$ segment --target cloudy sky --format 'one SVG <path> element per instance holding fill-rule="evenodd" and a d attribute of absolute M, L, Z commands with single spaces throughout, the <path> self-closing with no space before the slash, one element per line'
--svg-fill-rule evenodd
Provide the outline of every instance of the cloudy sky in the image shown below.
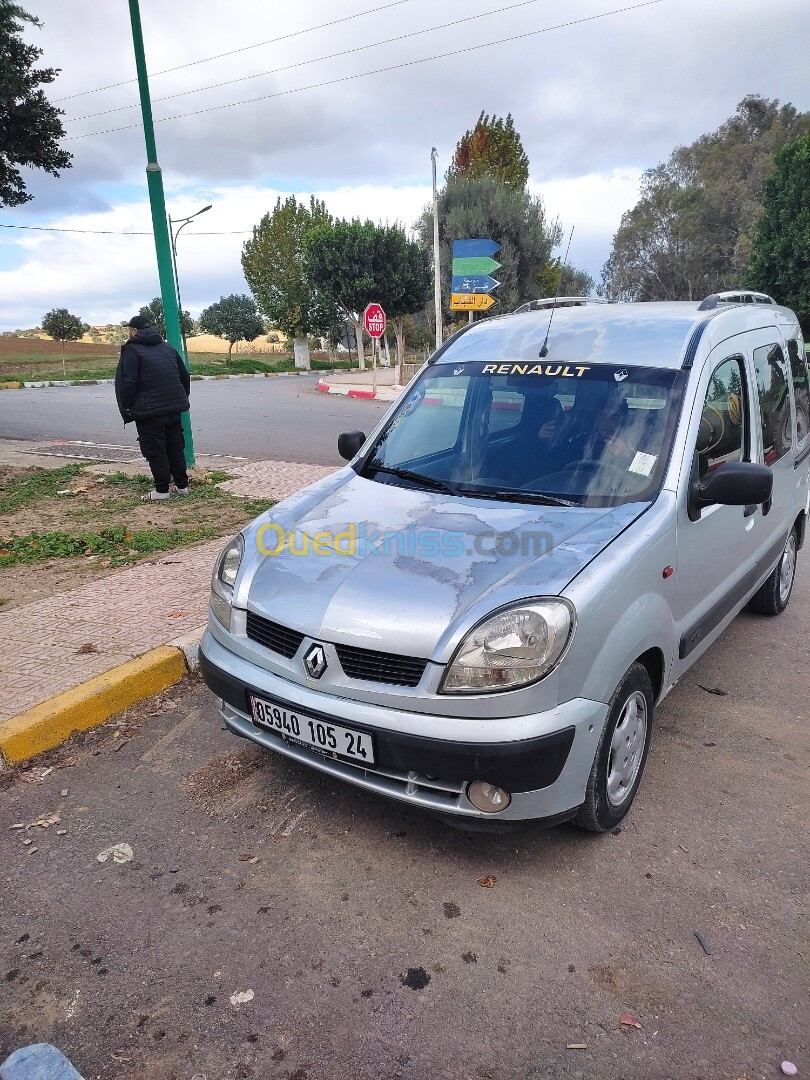
<path fill-rule="evenodd" d="M 512 114 L 530 159 L 530 186 L 544 198 L 547 215 L 575 229 L 570 259 L 598 279 L 622 212 L 635 204 L 640 173 L 730 117 L 741 98 L 751 92 L 810 109 L 806 48 L 810 35 L 810 4 L 799 0 L 662 0 L 639 4 L 602 0 L 305 0 L 292 4 L 259 0 L 140 0 L 155 119 L 157 140 L 170 214 L 177 219 L 211 202 L 212 210 L 187 226 L 177 242 L 183 304 L 194 313 L 226 293 L 246 290 L 238 258 L 245 235 L 280 195 L 316 193 L 335 215 L 411 225 L 430 196 L 430 149 L 436 145 L 443 173 L 461 136 L 481 112 Z M 62 108 L 74 165 L 57 180 L 32 171 L 26 178 L 34 202 L 0 210 L 0 224 L 111 232 L 45 232 L 0 228 L 0 331 L 32 326 L 53 306 L 65 306 L 92 324 L 124 319 L 159 291 L 152 239 L 149 230 L 144 148 L 126 0 L 28 0 L 45 25 L 26 34 L 44 50 L 43 63 L 62 69 L 48 96 Z"/>

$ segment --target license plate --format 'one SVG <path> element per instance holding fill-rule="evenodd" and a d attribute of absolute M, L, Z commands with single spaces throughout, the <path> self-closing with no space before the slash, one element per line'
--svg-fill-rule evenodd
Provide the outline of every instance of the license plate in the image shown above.
<path fill-rule="evenodd" d="M 268 700 L 250 696 L 253 724 L 258 727 L 269 731 L 291 744 L 304 746 L 325 756 L 346 759 L 368 765 L 375 763 L 373 738 L 369 734 L 309 716 L 301 712 L 294 711 Z"/>

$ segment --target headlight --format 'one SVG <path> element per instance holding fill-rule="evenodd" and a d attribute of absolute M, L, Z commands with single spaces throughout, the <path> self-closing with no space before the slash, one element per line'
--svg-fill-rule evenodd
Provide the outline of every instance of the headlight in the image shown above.
<path fill-rule="evenodd" d="M 230 629 L 233 588 L 244 553 L 244 542 L 240 533 L 230 541 L 221 554 L 215 566 L 212 578 L 211 607 L 219 622 L 228 629 Z"/>
<path fill-rule="evenodd" d="M 548 674 L 560 660 L 573 633 L 575 614 L 573 607 L 568 601 L 554 598 L 520 603 L 501 610 L 487 617 L 467 635 L 457 650 L 446 672 L 441 687 L 443 693 L 484 693 L 517 688 L 538 680 Z"/>
<path fill-rule="evenodd" d="M 215 571 L 214 579 L 232 590 L 244 553 L 244 543 L 241 533 L 232 539 L 225 548 L 219 558 Z"/>

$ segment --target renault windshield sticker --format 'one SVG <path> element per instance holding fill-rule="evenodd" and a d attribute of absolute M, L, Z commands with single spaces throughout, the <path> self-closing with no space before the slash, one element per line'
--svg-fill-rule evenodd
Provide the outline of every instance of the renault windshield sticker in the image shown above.
<path fill-rule="evenodd" d="M 528 362 L 508 362 L 506 363 L 484 363 L 478 373 L 482 375 L 539 375 L 543 376 L 579 378 L 592 369 L 590 365 L 547 364 Z"/>

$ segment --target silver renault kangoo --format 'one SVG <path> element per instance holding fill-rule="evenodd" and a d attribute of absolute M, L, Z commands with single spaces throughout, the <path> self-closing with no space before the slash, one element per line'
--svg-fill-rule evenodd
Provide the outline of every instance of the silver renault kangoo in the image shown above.
<path fill-rule="evenodd" d="M 712 297 L 696 302 L 543 306 L 467 326 L 439 348 L 370 435 L 348 431 L 338 441 L 347 466 L 268 510 L 228 543 L 213 571 L 209 626 L 201 643 L 201 669 L 230 731 L 350 783 L 472 826 L 570 819 L 593 831 L 610 830 L 627 814 L 639 787 L 653 731 L 654 708 L 746 604 L 764 616 L 778 615 L 788 605 L 809 508 L 808 370 L 799 323 L 785 307 Z"/>

